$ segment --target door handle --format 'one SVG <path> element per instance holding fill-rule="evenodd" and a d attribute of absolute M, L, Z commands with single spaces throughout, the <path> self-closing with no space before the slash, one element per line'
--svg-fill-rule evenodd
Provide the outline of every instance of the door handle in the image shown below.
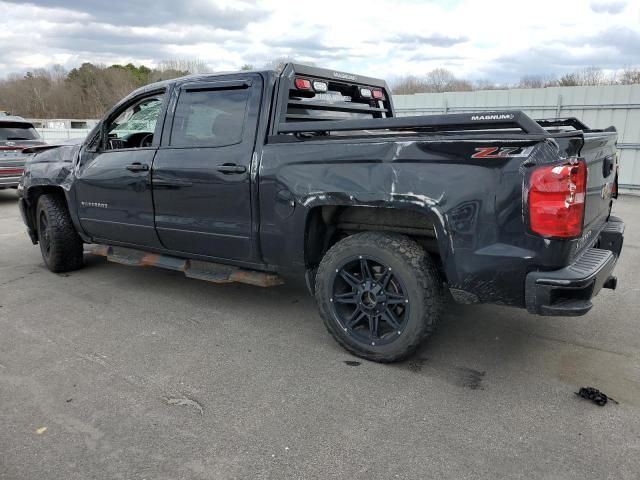
<path fill-rule="evenodd" d="M 126 166 L 125 168 L 130 171 L 134 172 L 147 171 L 149 170 L 149 165 L 146 164 L 142 164 L 138 162 L 134 163 Z"/>
<path fill-rule="evenodd" d="M 224 174 L 241 174 L 246 172 L 247 168 L 244 166 L 234 164 L 224 163 L 226 164 L 219 165 L 217 168 L 218 171 Z"/>

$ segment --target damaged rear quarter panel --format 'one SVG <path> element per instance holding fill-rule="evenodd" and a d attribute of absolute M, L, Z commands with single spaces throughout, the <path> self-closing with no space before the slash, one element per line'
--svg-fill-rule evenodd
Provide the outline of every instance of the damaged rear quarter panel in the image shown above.
<path fill-rule="evenodd" d="M 399 139 L 338 140 L 275 144 L 265 145 L 260 168 L 260 241 L 264 258 L 270 264 L 288 266 L 294 269 L 304 268 L 304 233 L 307 216 L 312 208 L 323 205 L 388 207 L 418 211 L 428 216 L 434 224 L 443 265 L 450 286 L 475 293 L 480 300 L 498 303 L 516 304 L 522 300 L 521 284 L 514 292 L 512 273 L 524 276 L 527 264 L 535 254 L 533 246 L 522 240 L 524 231 L 522 210 L 523 158 L 472 159 L 476 147 L 492 144 L 540 148 L 538 142 L 530 140 L 497 141 L 462 139 L 458 136 L 454 141 L 441 137 L 428 140 L 418 137 Z"/>

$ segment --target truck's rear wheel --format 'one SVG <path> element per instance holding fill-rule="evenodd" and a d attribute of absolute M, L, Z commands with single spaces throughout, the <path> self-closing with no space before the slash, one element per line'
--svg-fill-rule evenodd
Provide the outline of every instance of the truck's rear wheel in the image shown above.
<path fill-rule="evenodd" d="M 39 197 L 36 212 L 38 232 L 38 238 L 43 258 L 47 267 L 53 272 L 64 272 L 78 269 L 83 266 L 83 243 L 72 223 L 68 210 L 64 201 L 59 195 L 45 194 Z"/>
<path fill-rule="evenodd" d="M 324 322 L 328 330 L 343 347 L 355 355 L 378 362 L 391 362 L 403 359 L 413 353 L 424 339 L 432 332 L 439 317 L 443 302 L 443 290 L 438 271 L 426 252 L 417 244 L 406 236 L 373 232 L 365 232 L 348 237 L 334 245 L 322 259 L 316 278 L 316 299 Z"/>

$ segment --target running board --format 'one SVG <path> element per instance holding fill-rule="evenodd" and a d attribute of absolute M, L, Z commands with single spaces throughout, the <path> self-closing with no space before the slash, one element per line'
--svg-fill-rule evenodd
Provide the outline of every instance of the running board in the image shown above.
<path fill-rule="evenodd" d="M 263 287 L 279 286 L 285 282 L 276 274 L 250 270 L 232 266 L 199 260 L 185 259 L 160 254 L 150 253 L 129 248 L 104 245 L 92 244 L 86 249 L 87 253 L 106 257 L 108 261 L 128 266 L 157 267 L 183 272 L 186 277 L 196 279 L 208 281 L 214 283 L 229 283 L 238 282 Z"/>

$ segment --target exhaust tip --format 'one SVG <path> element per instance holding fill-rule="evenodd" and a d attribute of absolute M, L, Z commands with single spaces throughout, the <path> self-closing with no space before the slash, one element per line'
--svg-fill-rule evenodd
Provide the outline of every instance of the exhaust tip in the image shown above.
<path fill-rule="evenodd" d="M 613 276 L 611 276 L 603 283 L 603 288 L 615 290 L 617 286 L 617 277 Z"/>

